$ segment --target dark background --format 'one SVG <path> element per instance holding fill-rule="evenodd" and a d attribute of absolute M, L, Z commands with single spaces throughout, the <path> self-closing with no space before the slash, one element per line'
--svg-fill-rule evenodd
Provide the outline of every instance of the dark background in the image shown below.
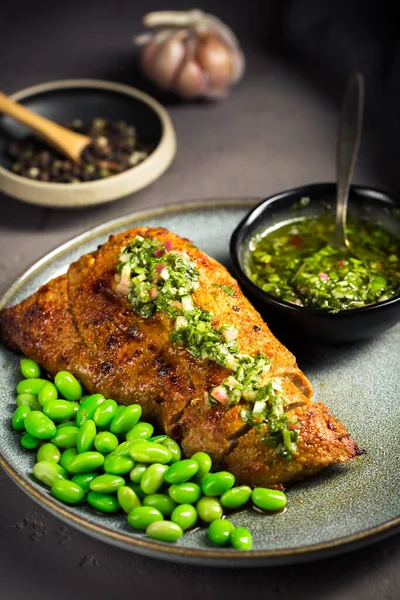
<path fill-rule="evenodd" d="M 21 270 L 52 248 L 91 226 L 138 209 L 195 198 L 217 196 L 262 196 L 301 184 L 334 179 L 334 144 L 339 102 L 348 73 L 356 67 L 365 73 L 367 92 L 367 121 L 356 178 L 357 182 L 399 191 L 397 160 L 398 116 L 397 35 L 391 2 L 294 0 L 290 2 L 232 1 L 198 2 L 199 7 L 218 15 L 232 27 L 243 44 L 248 63 L 245 79 L 228 100 L 215 104 L 183 104 L 163 95 L 178 134 L 178 154 L 170 170 L 149 188 L 116 203 L 79 211 L 55 211 L 27 205 L 0 195 L 0 292 L 4 291 Z M 274 568 L 226 570 L 184 566 L 151 560 L 110 547 L 67 527 L 34 504 L 0 472 L 0 597 L 6 600 L 88 598 L 160 597 L 225 598 L 237 599 L 254 595 L 268 599 L 397 600 L 400 596 L 400 548 L 398 536 L 343 556 L 303 565 Z M 42 82 L 66 78 L 88 77 L 120 81 L 158 93 L 139 77 L 131 37 L 141 31 L 140 18 L 147 10 L 192 8 L 192 3 L 177 1 L 173 3 L 126 0 L 18 1 L 2 0 L 0 11 L 0 89 L 7 93 Z"/>

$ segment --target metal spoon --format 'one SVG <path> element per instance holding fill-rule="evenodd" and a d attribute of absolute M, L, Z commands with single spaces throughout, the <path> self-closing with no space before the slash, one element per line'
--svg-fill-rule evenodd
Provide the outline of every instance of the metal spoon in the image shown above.
<path fill-rule="evenodd" d="M 353 177 L 361 139 L 364 104 L 364 77 L 359 73 L 354 73 L 349 79 L 342 106 L 337 135 L 337 152 L 336 159 L 337 181 L 337 195 L 335 224 L 330 243 L 333 248 L 351 250 L 346 231 L 347 210 L 350 185 Z"/>

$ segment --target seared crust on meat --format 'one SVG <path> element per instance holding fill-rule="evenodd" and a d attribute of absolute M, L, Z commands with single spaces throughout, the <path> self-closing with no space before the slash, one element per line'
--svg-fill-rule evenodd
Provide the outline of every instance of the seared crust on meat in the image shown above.
<path fill-rule="evenodd" d="M 70 266 L 68 273 L 44 285 L 34 294 L 15 307 L 3 309 L 0 314 L 0 337 L 9 348 L 20 351 L 37 361 L 51 374 L 63 369 L 71 371 L 90 393 L 99 392 L 121 403 L 140 403 L 143 409 L 143 418 L 155 421 L 165 431 L 180 441 L 187 456 L 202 449 L 210 454 L 217 465 L 226 467 L 236 475 L 238 482 L 256 485 L 269 485 L 307 476 L 330 464 L 345 461 L 359 453 L 359 449 L 341 424 L 331 416 L 324 404 L 311 402 L 312 389 L 307 379 L 298 367 L 294 356 L 276 339 L 258 313 L 243 295 L 237 283 L 222 265 L 196 248 L 191 242 L 163 229 L 141 227 L 113 236 L 95 251 L 82 257 Z M 219 384 L 230 372 L 210 360 L 195 359 L 186 350 L 171 343 L 172 319 L 160 312 L 147 319 L 135 313 L 125 296 L 115 293 L 114 277 L 120 249 L 139 235 L 172 242 L 174 250 L 184 251 L 195 261 L 200 274 L 199 287 L 193 295 L 195 305 L 214 314 L 213 327 L 231 323 L 237 328 L 240 352 L 252 355 L 265 354 L 271 358 L 270 377 L 279 378 L 287 401 L 286 411 L 297 416 L 302 426 L 297 453 L 291 462 L 273 455 L 274 451 L 262 441 L 262 434 L 244 423 L 240 414 L 245 403 L 231 407 L 209 407 L 204 400 L 204 392 Z M 235 292 L 231 296 L 218 286 L 228 286 Z"/>

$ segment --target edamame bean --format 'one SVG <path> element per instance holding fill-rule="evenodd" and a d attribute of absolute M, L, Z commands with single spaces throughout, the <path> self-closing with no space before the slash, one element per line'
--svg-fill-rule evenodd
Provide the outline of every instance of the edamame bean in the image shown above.
<path fill-rule="evenodd" d="M 184 530 L 194 527 L 197 521 L 198 516 L 195 507 L 189 504 L 181 504 L 176 507 L 173 511 L 171 517 L 171 521 L 176 523 Z"/>
<path fill-rule="evenodd" d="M 60 464 L 68 473 L 70 473 L 69 466 L 70 461 L 77 456 L 78 452 L 76 448 L 70 448 L 65 450 L 64 450 L 61 455 Z"/>
<path fill-rule="evenodd" d="M 104 396 L 100 394 L 93 394 L 85 399 L 80 405 L 79 409 L 76 414 L 76 423 L 79 428 L 87 419 L 93 419 L 94 414 L 97 409 L 105 400 Z"/>
<path fill-rule="evenodd" d="M 104 462 L 104 456 L 98 452 L 92 451 L 87 451 L 82 453 L 75 456 L 69 463 L 69 471 L 74 474 L 83 473 L 87 473 L 98 470 L 103 464 Z"/>
<path fill-rule="evenodd" d="M 142 412 L 141 406 L 137 404 L 132 404 L 134 405 L 124 406 L 123 410 L 114 416 L 114 417 L 110 424 L 110 431 L 116 435 L 128 432 L 139 420 L 141 416 Z"/>
<path fill-rule="evenodd" d="M 146 532 L 147 536 L 153 539 L 170 543 L 174 543 L 183 536 L 183 531 L 179 525 L 170 521 L 161 521 L 152 523 L 147 527 Z"/>
<path fill-rule="evenodd" d="M 144 497 L 143 502 L 143 506 L 150 506 L 155 508 L 159 510 L 164 517 L 169 517 L 177 506 L 175 502 L 166 494 L 154 493 Z"/>
<path fill-rule="evenodd" d="M 196 475 L 199 479 L 210 472 L 212 465 L 212 459 L 207 453 L 203 452 L 196 452 L 190 459 L 197 462 L 199 467 Z"/>
<path fill-rule="evenodd" d="M 76 422 L 72 420 L 71 420 L 58 424 L 57 425 L 57 430 L 61 429 L 65 427 L 76 427 Z"/>
<path fill-rule="evenodd" d="M 38 394 L 38 398 L 39 404 L 43 407 L 48 403 L 52 401 L 56 401 L 58 398 L 58 392 L 56 386 L 51 382 L 47 381 L 40 389 Z"/>
<path fill-rule="evenodd" d="M 140 485 L 145 494 L 154 494 L 161 487 L 164 482 L 164 475 L 168 468 L 164 465 L 159 463 L 154 463 L 149 466 L 144 473 L 140 481 Z"/>
<path fill-rule="evenodd" d="M 114 450 L 113 454 L 117 456 L 130 456 L 130 450 L 132 443 L 132 441 L 126 441 L 119 444 L 119 446 Z"/>
<path fill-rule="evenodd" d="M 197 462 L 193 460 L 189 459 L 185 459 L 177 462 L 171 465 L 167 470 L 164 477 L 165 481 L 170 484 L 182 483 L 188 481 L 195 475 L 198 470 L 199 466 Z"/>
<path fill-rule="evenodd" d="M 27 358 L 20 359 L 20 370 L 23 377 L 27 379 L 34 378 L 40 378 L 40 366 L 36 362 L 31 359 Z"/>
<path fill-rule="evenodd" d="M 249 486 L 240 486 L 232 488 L 226 492 L 220 497 L 220 501 L 223 507 L 230 509 L 236 509 L 242 506 L 248 502 L 251 496 L 252 491 Z"/>
<path fill-rule="evenodd" d="M 25 393 L 21 393 L 23 394 L 18 394 L 16 398 L 16 402 L 17 406 L 28 406 L 32 410 L 40 410 L 41 406 L 36 395 Z"/>
<path fill-rule="evenodd" d="M 73 476 L 71 480 L 72 481 L 81 487 L 84 491 L 86 494 L 90 489 L 90 485 L 91 481 L 97 477 L 99 473 L 81 473 L 83 474 L 78 474 Z"/>
<path fill-rule="evenodd" d="M 109 453 L 115 451 L 119 444 L 118 438 L 113 433 L 106 431 L 102 432 L 98 433 L 94 439 L 94 444 L 97 451 L 104 453 Z"/>
<path fill-rule="evenodd" d="M 40 444 L 41 440 L 37 438 L 36 438 L 27 432 L 25 432 L 21 438 L 20 442 L 22 447 L 28 450 L 32 450 L 37 448 Z"/>
<path fill-rule="evenodd" d="M 25 418 L 24 423 L 25 428 L 28 433 L 35 437 L 39 439 L 48 439 L 53 438 L 57 431 L 56 425 L 45 415 L 40 411 L 30 411 Z"/>
<path fill-rule="evenodd" d="M 57 432 L 51 440 L 53 444 L 60 448 L 65 449 L 76 447 L 77 441 L 77 437 L 79 432 L 79 428 L 75 426 L 66 426 L 57 428 Z"/>
<path fill-rule="evenodd" d="M 203 482 L 201 487 L 203 492 L 206 496 L 219 496 L 223 494 L 231 488 L 232 488 L 235 482 L 235 478 L 234 475 L 226 471 L 222 471 L 211 474 L 207 477 Z"/>
<path fill-rule="evenodd" d="M 39 378 L 33 378 L 31 379 L 26 379 L 19 382 L 17 386 L 17 393 L 20 394 L 27 393 L 32 394 L 38 396 L 40 390 L 47 382 L 47 380 Z"/>
<path fill-rule="evenodd" d="M 134 427 L 127 432 L 126 436 L 126 440 L 141 439 L 148 439 L 153 435 L 154 427 L 150 423 L 142 422 L 138 422 Z"/>
<path fill-rule="evenodd" d="M 29 406 L 24 405 L 18 407 L 15 411 L 12 418 L 12 426 L 15 431 L 25 431 L 25 424 L 24 424 L 26 416 L 32 411 Z"/>
<path fill-rule="evenodd" d="M 104 400 L 101 404 L 95 411 L 93 415 L 93 419 L 97 427 L 101 429 L 108 427 L 108 426 L 116 415 L 118 406 L 116 402 L 111 399 L 107 399 L 109 400 Z"/>
<path fill-rule="evenodd" d="M 165 440 L 169 438 L 169 436 L 165 434 L 160 434 L 162 435 L 157 435 L 150 438 L 149 439 L 148 441 L 162 444 Z"/>
<path fill-rule="evenodd" d="M 193 504 L 198 501 L 201 495 L 201 490 L 199 486 L 195 483 L 191 482 L 186 482 L 184 483 L 171 485 L 168 491 L 170 496 L 176 503 L 181 504 Z"/>
<path fill-rule="evenodd" d="M 106 473 L 117 475 L 124 475 L 129 472 L 130 472 L 134 464 L 134 460 L 127 456 L 108 454 L 105 458 L 103 467 Z"/>
<path fill-rule="evenodd" d="M 77 401 L 81 398 L 82 394 L 82 389 L 81 385 L 77 379 L 70 373 L 66 371 L 60 371 L 55 375 L 54 382 L 56 387 L 61 394 L 66 400 L 73 401 Z"/>
<path fill-rule="evenodd" d="M 137 495 L 140 499 L 142 502 L 146 496 L 146 495 L 141 488 L 140 485 L 132 482 L 126 482 L 126 486 L 131 488 Z"/>
<path fill-rule="evenodd" d="M 42 461 L 36 463 L 33 468 L 33 473 L 36 478 L 47 486 L 51 487 L 57 479 L 67 479 L 67 472 L 58 464 L 54 462 L 50 461 Z"/>
<path fill-rule="evenodd" d="M 125 484 L 125 480 L 121 477 L 116 475 L 108 474 L 102 474 L 97 477 L 91 481 L 90 486 L 90 490 L 103 493 L 111 493 L 116 492 L 119 488 Z"/>
<path fill-rule="evenodd" d="M 215 520 L 221 518 L 223 514 L 223 510 L 221 505 L 218 499 L 210 497 L 203 497 L 197 502 L 196 506 L 199 516 L 204 522 L 210 523 Z"/>
<path fill-rule="evenodd" d="M 64 503 L 71 504 L 76 504 L 82 501 L 85 495 L 84 490 L 76 483 L 72 481 L 68 480 L 59 479 L 54 482 L 51 489 L 52 495 L 59 500 Z"/>
<path fill-rule="evenodd" d="M 208 535 L 210 539 L 214 544 L 222 546 L 229 543 L 231 534 L 234 529 L 234 525 L 230 521 L 226 519 L 217 519 L 212 521 L 208 529 Z"/>
<path fill-rule="evenodd" d="M 170 464 L 173 464 L 181 460 L 181 450 L 179 446 L 176 441 L 169 437 L 162 442 L 162 445 L 166 447 L 171 453 L 172 456 L 170 460 Z"/>
<path fill-rule="evenodd" d="M 140 483 L 142 477 L 144 473 L 149 465 L 145 463 L 136 463 L 132 469 L 129 476 L 132 482 L 136 483 Z"/>
<path fill-rule="evenodd" d="M 95 423 L 92 419 L 87 419 L 81 426 L 77 435 L 77 440 L 76 438 L 78 452 L 80 453 L 91 450 L 93 446 L 96 437 L 97 431 Z"/>
<path fill-rule="evenodd" d="M 236 527 L 231 533 L 230 538 L 230 542 L 233 548 L 240 550 L 250 550 L 252 547 L 252 536 L 249 530 L 243 527 Z"/>
<path fill-rule="evenodd" d="M 258 507 L 264 510 L 273 511 L 279 510 L 283 509 L 286 505 L 287 499 L 286 495 L 282 492 L 278 490 L 271 489 L 265 488 L 255 488 L 252 492 L 251 497 L 254 504 Z"/>
<path fill-rule="evenodd" d="M 43 413 L 55 422 L 59 422 L 67 420 L 71 418 L 75 413 L 75 407 L 74 403 L 64 400 L 56 399 L 58 400 L 47 401 L 43 407 Z"/>
<path fill-rule="evenodd" d="M 173 456 L 169 450 L 161 444 L 149 442 L 145 440 L 133 440 L 128 443 L 132 444 L 129 449 L 129 454 L 135 461 L 149 463 L 160 463 L 164 464 L 169 462 Z"/>
<path fill-rule="evenodd" d="M 133 509 L 128 515 L 128 523 L 136 529 L 142 530 L 146 530 L 150 524 L 159 521 L 163 521 L 163 516 L 160 511 L 155 508 L 148 506 L 141 506 Z"/>
<path fill-rule="evenodd" d="M 118 499 L 114 496 L 107 494 L 96 492 L 91 490 L 87 495 L 86 499 L 89 505 L 98 510 L 102 512 L 109 513 L 114 513 L 118 512 L 119 508 L 119 504 Z"/>
<path fill-rule="evenodd" d="M 61 454 L 58 448 L 54 444 L 50 443 L 46 443 L 40 447 L 37 454 L 37 462 L 45 461 L 49 461 L 53 462 L 58 463 L 60 462 Z"/>
<path fill-rule="evenodd" d="M 117 497 L 120 505 L 124 512 L 128 514 L 135 508 L 141 506 L 141 502 L 139 498 L 135 492 L 131 488 L 127 486 L 120 486 L 117 492 Z"/>

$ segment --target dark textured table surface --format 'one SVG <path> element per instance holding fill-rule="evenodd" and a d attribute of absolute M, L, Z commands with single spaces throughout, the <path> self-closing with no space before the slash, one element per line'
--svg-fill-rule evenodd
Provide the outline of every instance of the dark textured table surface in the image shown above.
<path fill-rule="evenodd" d="M 248 66 L 245 80 L 227 101 L 216 104 L 169 104 L 169 109 L 178 135 L 178 153 L 170 170 L 153 185 L 136 195 L 108 205 L 79 211 L 53 211 L 23 204 L 0 195 L 0 292 L 4 291 L 18 274 L 43 254 L 75 235 L 97 224 L 142 208 L 193 199 L 217 196 L 264 196 L 279 190 L 314 181 L 332 180 L 334 176 L 334 149 L 337 108 L 319 89 L 317 85 L 287 64 L 268 54 L 263 33 L 263 19 L 267 19 L 266 2 L 200 2 L 200 7 L 217 13 L 232 25 L 241 39 L 248 58 Z M 66 526 L 28 499 L 4 473 L 0 473 L 0 596 L 3 600 L 84 598 L 133 597 L 196 598 L 246 597 L 255 594 L 264 598 L 351 600 L 400 599 L 400 552 L 399 535 L 344 556 L 303 565 L 234 571 L 169 564 L 130 554 L 99 542 Z M 0 21 L 0 88 L 7 93 L 41 82 L 62 78 L 93 77 L 138 85 L 131 36 L 140 31 L 140 16 L 148 9 L 165 8 L 165 4 L 157 0 L 151 3 L 116 0 L 73 0 L 63 4 L 40 0 L 25 4 L 3 0 Z M 364 138 L 356 179 L 358 183 L 390 188 L 394 180 L 384 165 L 382 145 L 370 131 Z M 192 8 L 190 3 L 175 1 L 171 8 Z"/>

